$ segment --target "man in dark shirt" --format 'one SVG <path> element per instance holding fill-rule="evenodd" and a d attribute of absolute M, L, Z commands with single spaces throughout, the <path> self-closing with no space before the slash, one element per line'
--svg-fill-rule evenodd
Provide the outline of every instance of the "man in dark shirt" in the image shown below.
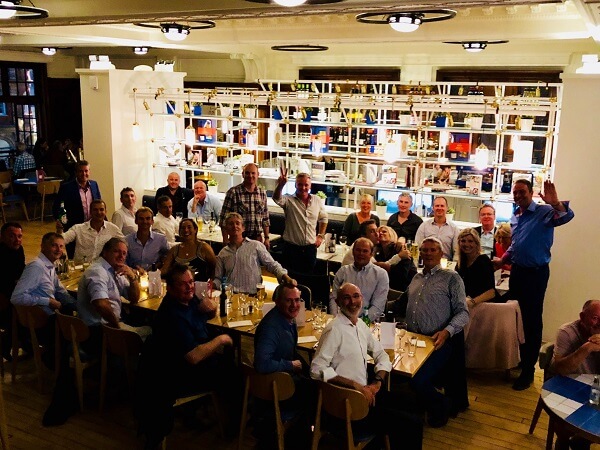
<path fill-rule="evenodd" d="M 423 221 L 420 217 L 413 213 L 410 209 L 412 206 L 413 201 L 411 195 L 405 192 L 399 195 L 397 202 L 398 208 L 398 212 L 391 215 L 386 224 L 396 231 L 398 238 L 403 237 L 407 240 L 414 241 L 417 230 Z"/>
<path fill-rule="evenodd" d="M 14 289 L 25 267 L 25 256 L 22 244 L 22 240 L 23 234 L 21 224 L 14 222 L 7 222 L 2 227 L 0 231 L 0 273 L 3 275 L 0 278 L 0 327 L 8 331 L 6 336 L 2 341 L 2 355 L 10 361 L 11 335 L 11 310 L 10 299 Z"/>
<path fill-rule="evenodd" d="M 172 214 L 176 217 L 177 213 L 181 213 L 183 218 L 188 217 L 187 208 L 187 204 L 194 196 L 193 190 L 181 187 L 180 184 L 180 176 L 175 172 L 173 172 L 168 175 L 167 182 L 167 186 L 157 189 L 155 197 L 156 201 L 162 196 L 166 195 L 172 200 L 173 206 Z M 158 211 L 158 202 L 155 207 L 155 210 Z"/>
<path fill-rule="evenodd" d="M 216 314 L 217 303 L 209 299 L 200 299 L 195 296 L 194 276 L 188 267 L 176 263 L 166 276 L 167 292 L 158 310 L 152 327 L 154 332 L 143 350 L 139 373 L 141 377 L 137 411 L 143 432 L 147 435 L 149 448 L 158 443 L 170 432 L 173 424 L 172 405 L 177 398 L 208 390 L 215 390 L 221 399 L 220 404 L 228 413 L 229 420 L 228 429 L 236 429 L 238 424 L 241 394 L 241 379 L 230 354 L 218 352 L 233 344 L 231 337 L 225 334 L 211 338 L 206 322 Z"/>

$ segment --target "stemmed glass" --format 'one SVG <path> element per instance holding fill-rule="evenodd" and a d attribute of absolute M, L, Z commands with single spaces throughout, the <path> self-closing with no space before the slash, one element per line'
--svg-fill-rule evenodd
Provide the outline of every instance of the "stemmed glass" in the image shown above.
<path fill-rule="evenodd" d="M 339 238 L 340 243 L 344 252 L 346 251 L 347 237 L 346 235 L 341 235 Z"/>
<path fill-rule="evenodd" d="M 395 324 L 398 330 L 399 342 L 399 346 L 398 351 L 401 352 L 405 352 L 404 341 L 403 342 L 405 334 L 406 336 L 407 330 L 407 323 L 405 322 L 399 322 Z"/>

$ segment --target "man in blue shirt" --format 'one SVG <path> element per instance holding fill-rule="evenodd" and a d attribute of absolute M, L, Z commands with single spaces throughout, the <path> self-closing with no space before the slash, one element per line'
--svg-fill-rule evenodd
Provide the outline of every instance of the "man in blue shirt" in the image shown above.
<path fill-rule="evenodd" d="M 166 237 L 162 234 L 153 232 L 151 228 L 154 222 L 153 211 L 147 207 L 140 207 L 135 214 L 135 222 L 137 226 L 137 232 L 127 235 L 125 239 L 128 249 L 126 264 L 130 267 L 136 268 L 140 267 L 146 271 L 151 269 L 152 265 L 156 263 L 159 269 L 169 249 L 168 243 Z"/>
<path fill-rule="evenodd" d="M 222 204 L 221 200 L 217 197 L 207 192 L 205 183 L 201 179 L 195 183 L 193 188 L 194 196 L 187 204 L 188 218 L 200 218 L 206 221 L 210 220 L 212 216 L 216 222 L 218 221 L 221 214 Z"/>
<path fill-rule="evenodd" d="M 549 277 L 549 267 L 555 227 L 568 223 L 575 216 L 568 203 L 560 201 L 554 184 L 550 181 L 544 181 L 544 193 L 539 195 L 546 204 L 540 205 L 533 202 L 533 190 L 531 182 L 527 180 L 517 180 L 513 187 L 513 198 L 517 208 L 511 219 L 512 243 L 502 258 L 495 260 L 496 269 L 506 263 L 512 263 L 509 288 L 512 296 L 518 300 L 522 315 L 525 338 L 525 342 L 520 348 L 522 372 L 513 385 L 513 390 L 526 390 L 532 383 L 539 350 L 541 345 L 543 324 L 542 319 L 544 297 Z"/>

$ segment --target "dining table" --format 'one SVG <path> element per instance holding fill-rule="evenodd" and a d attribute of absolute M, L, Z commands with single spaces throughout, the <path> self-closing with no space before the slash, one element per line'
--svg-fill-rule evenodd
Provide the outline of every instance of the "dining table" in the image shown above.
<path fill-rule="evenodd" d="M 572 436 L 577 436 L 594 443 L 600 444 L 600 407 L 589 404 L 590 391 L 594 376 L 593 374 L 575 374 L 567 376 L 556 375 L 543 383 L 541 395 L 544 409 L 550 417 L 549 430 L 549 438 L 553 432 L 557 434 L 559 440 L 565 441 Z M 552 441 L 548 438 L 547 449 L 552 447 Z"/>

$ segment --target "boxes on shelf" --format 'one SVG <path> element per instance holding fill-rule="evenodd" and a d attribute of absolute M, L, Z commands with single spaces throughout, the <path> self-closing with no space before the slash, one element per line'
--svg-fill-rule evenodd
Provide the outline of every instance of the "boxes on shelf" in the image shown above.
<path fill-rule="evenodd" d="M 203 125 L 200 127 L 198 127 L 198 141 L 202 143 L 211 143 L 216 142 L 217 129 L 213 126 L 213 122 L 209 119 L 203 121 Z"/>
<path fill-rule="evenodd" d="M 311 126 L 310 145 L 310 150 L 315 153 L 327 152 L 329 148 L 329 127 L 323 126 Z"/>
<path fill-rule="evenodd" d="M 446 150 L 445 155 L 449 160 L 458 161 L 469 161 L 470 153 L 470 147 L 468 142 L 452 142 L 448 144 Z"/>

